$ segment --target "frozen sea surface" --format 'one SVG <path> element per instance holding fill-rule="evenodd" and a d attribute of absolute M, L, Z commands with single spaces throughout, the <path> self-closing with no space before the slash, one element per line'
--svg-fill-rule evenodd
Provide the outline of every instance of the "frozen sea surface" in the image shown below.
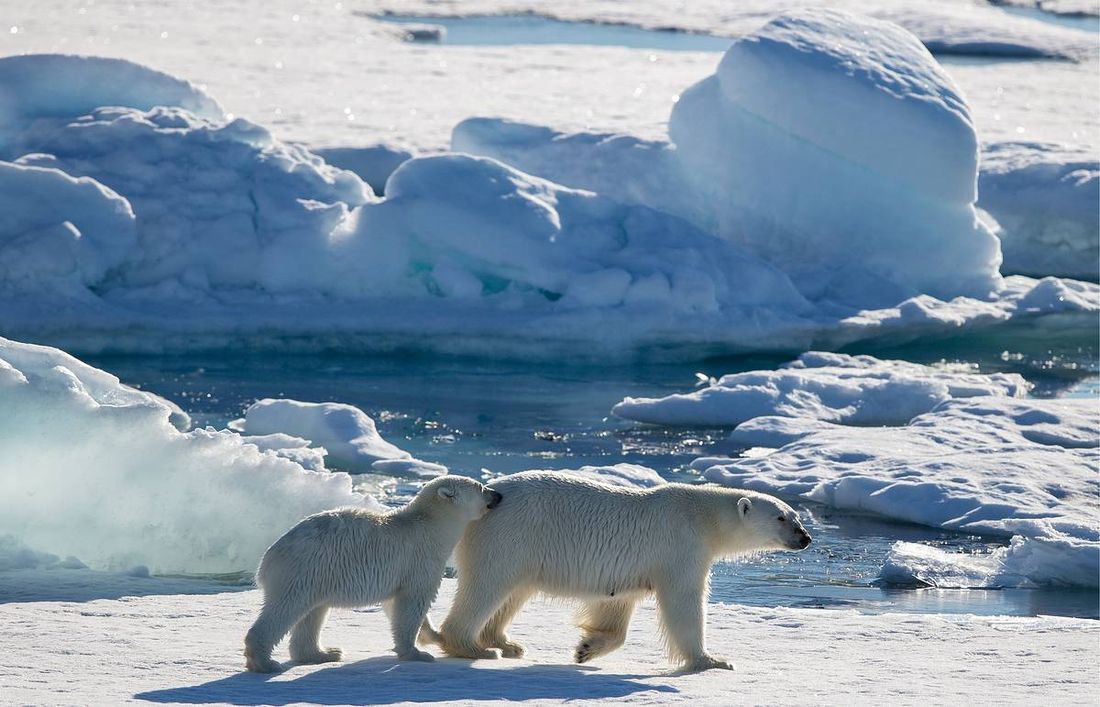
<path fill-rule="evenodd" d="M 455 472 L 478 476 L 485 470 L 495 474 L 534 468 L 569 468 L 625 462 L 651 466 L 669 480 L 692 482 L 701 479 L 688 465 L 697 457 L 713 453 L 729 430 L 676 430 L 634 425 L 606 417 L 611 405 L 625 396 L 657 396 L 682 391 L 700 372 L 711 375 L 778 366 L 784 359 L 763 357 L 716 360 L 697 365 L 660 365 L 600 367 L 539 367 L 520 363 L 380 357 L 259 357 L 242 354 L 211 357 L 91 357 L 87 362 L 118 375 L 123 381 L 178 402 L 199 426 L 224 427 L 256 399 L 271 397 L 347 402 L 363 409 L 375 419 L 382 436 L 422 460 L 448 465 Z M 877 586 L 876 580 L 887 552 L 896 540 L 931 544 L 948 552 L 983 553 L 1001 546 L 1003 541 L 907 525 L 804 503 L 799 508 L 816 540 L 808 552 L 776 555 L 716 567 L 712 583 L 712 600 L 766 606 L 839 607 L 873 613 L 895 611 L 1100 617 L 1100 597 L 1093 591 L 1008 589 L 996 590 L 907 589 Z M 1035 396 L 1097 396 L 1096 347 L 1067 345 L 1054 352 L 1024 341 L 1012 349 L 962 342 L 948 351 L 910 347 L 890 354 L 927 363 L 947 358 L 976 363 L 982 372 L 1018 372 L 1032 383 Z M 355 479 L 392 505 L 406 500 L 416 487 L 406 481 L 368 473 Z"/>

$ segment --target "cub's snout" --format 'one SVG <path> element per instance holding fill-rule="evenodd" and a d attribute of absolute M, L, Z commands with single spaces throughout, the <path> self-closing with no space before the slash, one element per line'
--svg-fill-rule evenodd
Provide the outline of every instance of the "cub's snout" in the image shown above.
<path fill-rule="evenodd" d="M 490 490 L 489 492 L 490 496 L 490 500 L 487 504 L 487 508 L 491 510 L 497 507 L 501 503 L 503 496 L 499 492 Z"/>

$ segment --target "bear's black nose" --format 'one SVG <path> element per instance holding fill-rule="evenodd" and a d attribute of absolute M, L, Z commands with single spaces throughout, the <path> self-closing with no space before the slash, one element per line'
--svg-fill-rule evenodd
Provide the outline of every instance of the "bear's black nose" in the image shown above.
<path fill-rule="evenodd" d="M 802 537 L 800 539 L 800 546 L 803 550 L 810 545 L 812 540 L 811 536 L 807 533 L 803 533 Z"/>
<path fill-rule="evenodd" d="M 493 509 L 497 507 L 501 502 L 503 497 L 500 493 L 495 491 L 491 491 L 491 501 L 487 505 L 487 509 Z"/>

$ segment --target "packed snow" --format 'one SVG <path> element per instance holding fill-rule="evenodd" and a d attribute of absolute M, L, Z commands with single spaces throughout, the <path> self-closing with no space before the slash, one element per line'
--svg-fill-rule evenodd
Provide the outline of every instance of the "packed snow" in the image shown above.
<path fill-rule="evenodd" d="M 308 513 L 343 505 L 378 507 L 374 500 L 353 491 L 347 474 L 309 471 L 296 462 L 248 442 L 235 433 L 207 428 L 182 433 L 175 425 L 186 426 L 178 409 L 153 396 L 120 384 L 116 378 L 55 349 L 0 339 L 0 532 L 0 566 L 55 566 L 59 557 L 100 569 L 124 570 L 137 567 L 147 573 L 221 573 L 253 570 L 266 547 L 292 524 Z"/>
<path fill-rule="evenodd" d="M 735 426 L 756 417 L 777 416 L 815 419 L 850 425 L 901 425 L 948 399 L 995 395 L 1022 397 L 1031 387 L 1019 374 L 980 374 L 963 365 L 928 366 L 901 361 L 881 360 L 873 357 L 817 352 L 809 352 L 776 370 L 760 370 L 726 375 L 693 392 L 656 398 L 626 398 L 612 408 L 612 413 L 620 418 L 659 425 L 711 427 Z"/>
<path fill-rule="evenodd" d="M 763 417 L 735 431 L 734 441 L 749 448 L 781 443 L 783 447 L 737 459 L 700 458 L 693 464 L 709 481 L 814 500 L 837 508 L 870 512 L 888 518 L 969 533 L 1021 538 L 1004 555 L 982 560 L 990 574 L 1023 576 L 1028 584 L 1057 584 L 1092 577 L 1086 586 L 1095 586 L 1100 548 L 1100 530 L 1097 520 L 1100 509 L 1100 411 L 1094 399 L 1037 400 L 1002 397 L 980 397 L 946 401 L 904 426 L 856 429 L 818 420 L 801 420 L 793 426 L 787 418 Z M 938 574 L 948 559 L 955 559 L 957 572 L 974 574 L 972 558 L 942 555 L 916 557 L 917 562 L 936 561 Z M 903 548 L 895 553 L 894 566 L 914 566 L 910 574 L 921 574 Z"/>
<path fill-rule="evenodd" d="M 878 703 L 977 701 L 1025 704 L 1041 698 L 1056 704 L 1091 704 L 1100 684 L 1096 666 L 1100 628 L 1096 621 L 1047 617 L 1028 618 L 891 614 L 868 616 L 845 610 L 776 609 L 726 605 L 708 606 L 708 647 L 734 661 L 738 670 L 685 674 L 669 673 L 654 603 L 640 604 L 624 647 L 586 667 L 569 663 L 577 638 L 572 605 L 535 599 L 518 615 L 509 635 L 529 648 L 524 659 L 469 661 L 441 657 L 432 664 L 395 661 L 386 617 L 379 608 L 335 612 L 326 623 L 325 640 L 344 649 L 343 664 L 295 665 L 273 677 L 244 673 L 241 640 L 262 602 L 257 591 L 230 591 L 211 595 L 195 593 L 194 584 L 153 579 L 100 580 L 84 569 L 65 573 L 87 576 L 77 604 L 72 597 L 0 605 L 6 643 L 19 649 L 0 652 L 5 701 L 36 704 L 98 701 L 111 703 L 352 704 L 458 703 L 591 704 L 612 700 L 626 704 L 667 704 L 673 701 L 725 706 L 734 698 L 753 703 L 830 702 L 842 696 Z M 432 613 L 441 618 L 451 604 L 456 582 L 445 579 Z M 147 595 L 157 583 L 179 594 Z M 88 600 L 103 585 L 105 599 Z M 0 595 L 5 594 L 5 573 L 0 573 Z M 285 660 L 285 648 L 275 658 Z"/>
<path fill-rule="evenodd" d="M 377 471 L 393 475 L 398 471 L 416 476 L 431 477 L 448 473 L 446 467 L 412 458 L 411 454 L 384 440 L 378 432 L 374 420 L 356 406 L 338 403 L 310 403 L 287 399 L 263 399 L 254 403 L 246 409 L 244 417 L 231 426 L 246 435 L 290 437 L 283 444 L 282 449 L 291 445 L 321 447 L 327 467 L 354 473 Z M 248 442 L 256 443 L 252 437 L 245 437 Z"/>

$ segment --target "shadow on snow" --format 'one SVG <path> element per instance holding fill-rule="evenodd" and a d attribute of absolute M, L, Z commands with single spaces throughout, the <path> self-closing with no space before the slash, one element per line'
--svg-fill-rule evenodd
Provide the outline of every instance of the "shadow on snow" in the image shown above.
<path fill-rule="evenodd" d="M 427 702 L 457 700 L 584 698 L 614 698 L 642 692 L 679 692 L 670 686 L 640 682 L 636 679 L 652 676 L 607 674 L 596 668 L 571 665 L 530 665 L 507 669 L 474 669 L 469 660 L 441 659 L 433 664 L 400 662 L 390 657 L 376 657 L 356 662 L 319 670 L 288 680 L 288 673 L 269 675 L 241 673 L 198 685 L 157 690 L 136 694 L 135 698 L 154 702 L 195 704 L 226 703 L 237 705 L 284 705 L 303 702 L 322 704 L 380 705 L 404 702 Z"/>

